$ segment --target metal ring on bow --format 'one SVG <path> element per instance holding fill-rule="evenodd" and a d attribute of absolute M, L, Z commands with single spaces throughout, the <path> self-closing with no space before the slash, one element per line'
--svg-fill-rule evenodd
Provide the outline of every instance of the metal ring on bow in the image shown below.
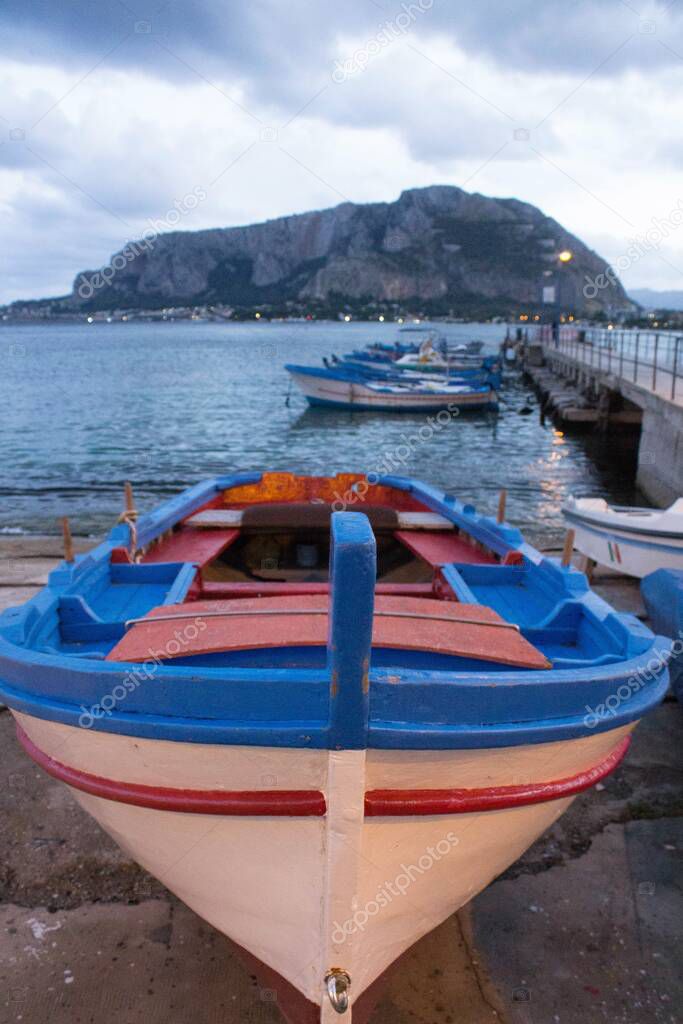
<path fill-rule="evenodd" d="M 349 974 L 344 970 L 340 968 L 332 968 L 327 974 L 325 979 L 329 998 L 333 1008 L 337 1013 L 342 1014 L 346 1012 L 349 1006 L 349 998 L 348 991 L 350 987 L 351 981 Z"/>

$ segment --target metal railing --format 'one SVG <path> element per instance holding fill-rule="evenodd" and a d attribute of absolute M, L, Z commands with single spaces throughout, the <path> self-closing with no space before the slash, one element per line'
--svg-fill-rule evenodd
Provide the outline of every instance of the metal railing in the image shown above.
<path fill-rule="evenodd" d="M 565 355 L 588 368 L 614 375 L 675 401 L 683 372 L 683 334 L 666 331 L 651 331 L 563 326 L 540 325 L 529 332 L 528 341 L 539 342 Z"/>

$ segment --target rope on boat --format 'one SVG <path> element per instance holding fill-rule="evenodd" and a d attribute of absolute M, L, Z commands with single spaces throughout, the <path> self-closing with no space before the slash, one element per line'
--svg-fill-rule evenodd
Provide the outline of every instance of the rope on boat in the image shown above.
<path fill-rule="evenodd" d="M 124 624 L 124 629 L 128 629 L 133 625 L 141 623 L 150 624 L 162 621 L 248 616 L 287 615 L 329 615 L 328 609 L 274 609 L 255 609 L 197 612 L 167 615 L 158 615 L 129 619 Z M 520 625 L 503 621 L 492 621 L 484 619 L 457 618 L 450 616 L 400 611 L 380 611 L 374 611 L 374 617 L 382 617 L 416 619 L 448 622 L 456 624 L 491 627 L 512 630 L 520 633 Z"/>

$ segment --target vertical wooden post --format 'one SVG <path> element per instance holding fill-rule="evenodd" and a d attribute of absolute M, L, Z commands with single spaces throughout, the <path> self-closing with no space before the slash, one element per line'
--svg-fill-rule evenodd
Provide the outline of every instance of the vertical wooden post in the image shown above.
<path fill-rule="evenodd" d="M 124 484 L 125 506 L 125 511 L 128 513 L 135 513 L 135 504 L 131 482 L 127 481 Z"/>
<path fill-rule="evenodd" d="M 566 534 L 564 543 L 561 564 L 566 567 L 570 565 L 575 543 L 575 529 L 569 529 Z"/>
<path fill-rule="evenodd" d="M 64 555 L 66 563 L 73 563 L 75 559 L 72 536 L 68 517 L 63 517 L 61 521 L 62 527 L 64 550 Z"/>
<path fill-rule="evenodd" d="M 497 521 L 500 525 L 505 522 L 507 492 L 505 489 L 501 489 L 499 495 L 497 515 Z"/>
<path fill-rule="evenodd" d="M 366 749 L 369 711 L 369 676 L 376 574 L 376 542 L 368 519 L 364 514 L 355 512 L 337 512 L 332 515 L 331 524 L 328 653 L 328 667 L 330 674 L 330 710 L 329 749 Z"/>

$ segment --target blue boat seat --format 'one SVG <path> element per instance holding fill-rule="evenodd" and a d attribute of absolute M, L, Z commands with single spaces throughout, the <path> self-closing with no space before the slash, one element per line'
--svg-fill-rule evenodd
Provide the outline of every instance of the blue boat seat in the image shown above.
<path fill-rule="evenodd" d="M 460 563 L 443 566 L 441 570 L 444 581 L 449 585 L 458 601 L 481 604 L 493 609 L 508 621 L 516 623 L 525 637 L 552 661 L 555 668 L 595 666 L 615 662 L 629 655 L 629 631 L 620 616 L 613 613 L 603 618 L 597 616 L 587 601 L 578 599 L 570 586 L 562 587 L 562 577 L 552 571 L 558 567 L 548 567 L 548 571 L 542 574 L 528 563 L 518 564 L 477 565 Z"/>
<path fill-rule="evenodd" d="M 87 601 L 79 594 L 63 594 L 58 601 L 59 635 L 63 643 L 86 643 L 105 640 L 115 640 L 123 635 L 125 620 L 144 615 L 152 608 L 162 605 L 182 603 L 196 575 L 196 567 L 188 563 L 151 563 L 147 564 L 109 563 L 109 573 L 104 577 L 102 586 L 92 589 Z"/>

